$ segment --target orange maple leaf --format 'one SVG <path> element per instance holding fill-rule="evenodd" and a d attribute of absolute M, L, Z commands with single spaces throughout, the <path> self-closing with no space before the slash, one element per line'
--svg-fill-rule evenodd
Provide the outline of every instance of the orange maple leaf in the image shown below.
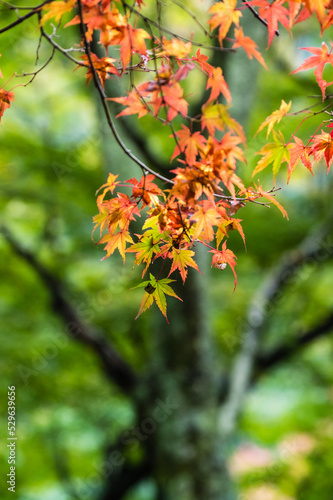
<path fill-rule="evenodd" d="M 324 157 L 326 162 L 327 168 L 327 173 L 329 172 L 330 168 L 333 158 L 333 139 L 329 133 L 322 131 L 321 134 L 315 135 L 310 141 L 314 143 L 311 148 L 311 154 L 313 154 L 316 161 L 317 161 Z"/>
<path fill-rule="evenodd" d="M 183 41 L 176 38 L 169 40 L 163 37 L 162 44 L 162 51 L 157 54 L 160 56 L 165 56 L 170 57 L 172 56 L 181 59 L 187 58 L 191 50 L 191 42 L 184 43 Z"/>
<path fill-rule="evenodd" d="M 186 162 L 190 166 L 194 165 L 198 151 L 204 147 L 206 143 L 205 137 L 198 132 L 191 133 L 187 126 L 182 124 L 183 130 L 176 131 L 176 135 L 178 139 L 178 143 L 175 148 L 174 152 L 170 160 L 172 160 L 177 156 L 183 152 L 185 153 Z"/>
<path fill-rule="evenodd" d="M 267 69 L 268 69 L 266 64 L 261 54 L 257 49 L 256 43 L 249 37 L 244 35 L 242 27 L 236 28 L 235 27 L 235 33 L 236 41 L 231 48 L 235 48 L 242 47 L 245 51 L 250 60 L 254 57 Z"/>
<path fill-rule="evenodd" d="M 156 184 L 152 182 L 155 178 L 153 174 L 143 175 L 140 181 L 134 178 L 128 180 L 125 182 L 133 185 L 132 194 L 133 198 L 141 200 L 144 206 L 148 206 L 157 205 L 159 202 L 159 196 L 163 196 L 163 192 Z"/>
<path fill-rule="evenodd" d="M 271 44 L 273 39 L 276 31 L 278 30 L 278 21 L 289 31 L 289 11 L 282 4 L 286 0 L 275 0 L 272 4 L 267 0 L 251 0 L 246 2 L 254 7 L 259 7 L 258 12 L 261 18 L 267 21 L 269 39 L 267 49 Z"/>
<path fill-rule="evenodd" d="M 138 114 L 138 118 L 145 116 L 149 111 L 148 105 L 144 102 L 143 97 L 145 97 L 134 88 L 126 97 L 112 98 L 108 98 L 108 100 L 111 100 L 121 104 L 127 107 L 116 116 L 117 119 L 120 116 L 135 114 Z"/>
<path fill-rule="evenodd" d="M 322 47 L 321 49 L 314 47 L 307 47 L 301 48 L 315 55 L 307 58 L 305 62 L 298 68 L 291 73 L 292 74 L 315 67 L 316 68 L 314 72 L 319 86 L 321 88 L 323 101 L 325 97 L 325 91 L 327 86 L 333 83 L 333 82 L 327 83 L 323 78 L 323 72 L 324 68 L 327 63 L 333 64 L 333 55 L 332 50 L 333 46 L 333 42 L 330 42 L 331 46 L 331 49 L 328 53 L 328 48 L 324 41 L 322 43 Z"/>
<path fill-rule="evenodd" d="M 237 0 L 224 0 L 221 2 L 217 2 L 207 11 L 214 16 L 208 21 L 210 25 L 212 32 L 215 28 L 219 27 L 219 41 L 221 45 L 223 40 L 226 36 L 232 23 L 234 23 L 237 27 L 239 24 L 239 18 L 243 15 L 237 8 Z"/>
<path fill-rule="evenodd" d="M 267 117 L 263 123 L 261 124 L 256 133 L 257 134 L 266 126 L 268 126 L 267 130 L 267 134 L 266 137 L 268 138 L 269 135 L 272 130 L 275 123 L 280 123 L 281 119 L 287 114 L 291 106 L 291 102 L 290 100 L 288 104 L 283 100 L 282 99 L 280 108 Z"/>
<path fill-rule="evenodd" d="M 222 70 L 219 66 L 213 69 L 213 76 L 209 76 L 207 82 L 207 89 L 211 88 L 211 93 L 209 98 L 207 104 L 212 101 L 216 100 L 218 96 L 222 93 L 226 99 L 229 104 L 231 101 L 231 95 L 228 87 L 222 74 Z"/>
<path fill-rule="evenodd" d="M 91 52 L 91 57 L 94 68 L 99 78 L 103 88 L 106 80 L 109 76 L 111 74 L 119 75 L 118 71 L 114 64 L 113 64 L 116 60 L 108 57 L 104 57 L 100 58 L 95 54 Z M 93 78 L 93 73 L 92 69 L 89 65 L 87 71 L 86 75 L 87 81 L 87 86 Z M 85 53 L 82 57 L 83 60 L 89 64 L 89 57 Z M 78 66 L 79 68 L 83 66 Z"/>
<path fill-rule="evenodd" d="M 304 0 L 304 3 L 311 14 L 315 12 L 320 23 L 321 24 L 323 23 L 325 16 L 325 3 L 329 4 L 328 3 L 327 0 Z"/>
<path fill-rule="evenodd" d="M 195 223 L 193 234 L 193 240 L 202 239 L 208 242 L 214 239 L 214 232 L 213 227 L 218 225 L 220 220 L 220 216 L 216 209 L 215 205 L 208 200 L 204 200 L 201 205 L 198 206 L 190 219 Z"/>
<path fill-rule="evenodd" d="M 0 89 L 0 121 L 6 109 L 7 109 L 11 106 L 11 102 L 14 101 L 14 94 L 13 92 L 9 92 L 3 89 Z"/>
<path fill-rule="evenodd" d="M 138 28 L 134 29 L 129 23 L 124 31 L 124 36 L 120 44 L 121 46 L 121 58 L 123 66 L 123 73 L 131 59 L 132 54 L 136 53 L 143 56 L 147 56 L 147 50 L 145 42 L 145 39 L 150 39 L 151 37 L 145 30 Z"/>
<path fill-rule="evenodd" d="M 168 276 L 173 272 L 178 269 L 184 283 L 187 277 L 188 269 L 187 271 L 187 266 L 193 267 L 195 269 L 200 272 L 200 271 L 196 263 L 192 257 L 196 254 L 192 251 L 187 249 L 180 249 L 172 248 L 172 254 L 171 252 L 172 258 L 172 265 Z"/>
<path fill-rule="evenodd" d="M 278 202 L 272 194 L 263 190 L 263 189 L 259 182 L 257 187 L 255 184 L 255 188 L 256 190 L 258 195 L 260 195 L 256 197 L 262 197 L 266 198 L 269 202 L 273 203 L 279 209 L 285 218 L 289 219 L 286 211 L 282 205 Z M 252 198 L 252 196 L 249 197 Z"/>
<path fill-rule="evenodd" d="M 209 58 L 206 55 L 202 54 L 201 53 L 199 48 L 195 56 L 192 56 L 192 60 L 197 62 L 200 66 L 202 70 L 208 74 L 210 76 L 212 76 L 214 67 L 208 63 L 207 62 Z"/>
<path fill-rule="evenodd" d="M 117 248 L 122 257 L 125 264 L 125 260 L 126 242 L 133 243 L 133 241 L 129 233 L 128 229 L 125 227 L 114 233 L 109 232 L 105 235 L 102 238 L 98 243 L 101 244 L 106 243 L 106 246 L 104 248 L 107 252 L 106 256 L 101 259 L 104 260 L 114 253 Z"/>

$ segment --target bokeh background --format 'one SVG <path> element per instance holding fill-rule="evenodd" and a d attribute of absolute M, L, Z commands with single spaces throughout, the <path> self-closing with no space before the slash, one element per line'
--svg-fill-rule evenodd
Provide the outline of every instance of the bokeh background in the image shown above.
<path fill-rule="evenodd" d="M 17 499 L 22 500 L 104 499 L 105 479 L 99 469 L 106 452 L 122 434 L 136 427 L 137 415 L 133 401 L 108 379 L 95 352 L 66 334 L 66 325 L 52 298 L 52 291 L 26 256 L 31 255 L 59 282 L 68 301 L 86 323 L 104 335 L 137 374 L 144 376 L 155 361 L 155 339 L 168 335 L 168 327 L 153 308 L 136 320 L 142 289 L 131 290 L 141 281 L 141 271 L 132 267 L 132 255 L 125 267 L 117 254 L 103 262 L 103 247 L 96 245 L 97 235 L 92 239 L 92 217 L 97 213 L 95 193 L 111 171 L 124 179 L 141 175 L 119 149 L 108 130 L 92 84 L 86 87 L 83 69 L 74 70 L 73 64 L 56 53 L 51 63 L 29 85 L 17 87 L 13 108 L 5 113 L 0 130 L 1 222 L 4 233 L 0 236 L 1 266 L 0 409 L 0 498 L 12 498 L 5 481 L 8 468 L 5 441 L 7 434 L 7 386 L 16 385 L 17 429 Z M 206 256 L 201 257 L 204 274 L 197 279 L 204 294 L 205 325 L 214 345 L 215 362 L 211 370 L 228 374 L 243 342 L 254 297 L 270 278 L 274 282 L 283 263 L 292 262 L 297 253 L 316 244 L 319 251 L 291 270 L 290 278 L 264 310 L 264 322 L 259 351 L 263 357 L 283 344 L 286 352 L 276 362 L 260 367 L 243 403 L 241 415 L 227 449 L 229 471 L 243 500 L 332 500 L 333 427 L 332 410 L 333 395 L 332 340 L 333 283 L 332 188 L 332 173 L 326 176 L 326 166 L 318 163 L 312 176 L 300 165 L 287 186 L 287 170 L 283 166 L 276 182 L 281 189 L 277 196 L 290 215 L 288 222 L 277 209 L 248 204 L 238 212 L 246 235 L 246 250 L 238 234 L 230 234 L 229 246 L 238 257 L 238 285 L 234 294 L 232 271 L 211 270 Z M 309 105 L 319 93 L 312 70 L 295 76 L 288 75 L 307 57 L 299 48 L 321 44 L 316 20 L 298 28 L 291 39 L 285 31 L 266 54 L 266 29 L 247 15 L 246 33 L 254 36 L 263 53 L 270 71 L 238 54 L 218 55 L 234 99 L 231 114 L 241 122 L 249 138 L 247 153 L 248 163 L 240 166 L 241 175 L 251 183 L 251 173 L 257 160 L 254 154 L 266 141 L 264 133 L 253 136 L 261 122 L 284 101 L 292 100 L 295 112 Z M 168 130 L 148 118 L 119 120 L 119 131 L 130 149 L 152 166 L 168 165 L 173 148 Z M 37 21 L 33 19 L 0 37 L 1 66 L 5 83 L 12 75 L 33 72 L 38 40 Z M 159 497 L 155 479 L 148 476 L 117 497 L 127 500 L 152 500 Z M 177 10 L 177 26 L 172 8 L 163 21 L 177 32 L 189 33 L 194 28 L 185 12 Z M 324 119 L 319 115 L 304 122 L 297 135 L 307 139 Z M 280 124 L 286 138 L 290 137 L 301 120 L 299 115 Z M 60 40 L 68 48 L 78 41 L 78 31 L 74 26 Z M 169 322 L 177 329 L 177 322 L 186 323 L 187 318 L 173 312 L 173 299 L 169 301 Z M 120 95 L 127 85 L 114 80 L 108 87 L 110 95 Z M 322 324 L 325 328 L 301 346 L 298 339 Z M 50 47 L 43 43 L 39 53 L 40 65 L 50 56 Z M 29 77 L 13 77 L 5 89 L 28 82 Z M 273 185 L 271 171 L 261 176 L 263 186 L 269 190 Z M 14 17 L 1 7 L 1 27 Z M 143 452 L 141 447 L 128 457 L 130 462 L 138 462 Z M 114 114 L 120 111 L 119 105 L 110 105 Z M 201 84 L 199 75 L 193 86 Z M 88 482 L 89 489 L 79 489 Z"/>

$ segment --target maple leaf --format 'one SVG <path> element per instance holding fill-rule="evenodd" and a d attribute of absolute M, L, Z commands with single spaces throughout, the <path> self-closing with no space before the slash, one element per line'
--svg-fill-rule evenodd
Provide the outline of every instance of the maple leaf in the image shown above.
<path fill-rule="evenodd" d="M 169 85 L 163 85 L 161 91 L 164 97 L 155 97 L 152 102 L 156 116 L 161 106 L 169 106 L 167 117 L 167 121 L 172 121 L 180 112 L 185 118 L 187 115 L 188 103 L 183 97 L 183 90 L 178 82 L 169 82 Z"/>
<path fill-rule="evenodd" d="M 134 202 L 126 195 L 122 193 L 118 193 L 116 198 L 111 199 L 102 203 L 99 207 L 100 212 L 108 211 L 108 216 L 107 221 L 108 231 L 114 235 L 119 225 L 119 229 L 128 228 L 129 224 L 131 220 L 135 219 L 135 215 L 141 216 L 135 201 Z M 105 228 L 106 224 L 104 221 L 103 225 Z"/>
<path fill-rule="evenodd" d="M 146 266 L 142 274 L 142 278 L 147 270 L 151 262 L 154 255 L 160 253 L 159 243 L 163 237 L 163 233 L 160 233 L 157 227 L 147 230 L 140 238 L 138 242 L 134 244 L 125 251 L 130 252 L 136 252 L 135 260 L 135 264 L 138 265 L 143 262 L 145 262 Z"/>
<path fill-rule="evenodd" d="M 303 164 L 311 173 L 313 176 L 312 168 L 312 164 L 309 155 L 311 152 L 311 147 L 305 146 L 300 138 L 294 136 L 295 143 L 292 143 L 290 149 L 290 161 L 288 167 L 288 178 L 287 182 L 288 184 L 292 173 L 295 169 L 301 159 Z"/>
<path fill-rule="evenodd" d="M 128 183 L 133 184 L 132 195 L 135 199 L 139 198 L 143 202 L 143 206 L 158 204 L 159 200 L 158 196 L 164 196 L 162 191 L 156 184 L 152 182 L 155 178 L 153 174 L 143 175 L 140 181 L 134 178 L 126 181 Z"/>
<path fill-rule="evenodd" d="M 307 8 L 311 14 L 315 12 L 320 23 L 321 24 L 323 23 L 325 16 L 325 0 L 304 0 L 304 2 Z"/>
<path fill-rule="evenodd" d="M 202 54 L 201 53 L 199 48 L 195 56 L 192 56 L 192 60 L 197 62 L 200 66 L 202 70 L 210 76 L 212 76 L 214 67 L 208 63 L 207 62 L 209 58 L 206 55 Z"/>
<path fill-rule="evenodd" d="M 237 230 L 242 238 L 245 247 L 246 249 L 246 245 L 244 232 L 242 227 L 240 223 L 242 221 L 241 219 L 237 219 L 231 218 L 231 219 L 224 221 L 218 228 L 216 233 L 216 237 L 217 249 L 225 236 L 227 236 L 229 231 L 233 230 Z M 243 205 L 244 207 L 244 202 Z"/>
<path fill-rule="evenodd" d="M 290 100 L 288 104 L 283 100 L 282 99 L 280 108 L 267 117 L 263 123 L 261 124 L 256 133 L 257 134 L 266 126 L 268 125 L 266 138 L 267 136 L 267 139 L 269 135 L 272 130 L 275 123 L 280 123 L 281 119 L 287 114 L 291 106 L 291 102 Z"/>
<path fill-rule="evenodd" d="M 222 250 L 213 249 L 208 252 L 213 253 L 212 264 L 211 268 L 213 266 L 221 270 L 225 270 L 227 263 L 230 266 L 235 277 L 234 284 L 234 291 L 237 285 L 237 275 L 235 271 L 236 261 L 236 257 L 234 253 L 230 250 L 226 248 L 226 242 L 224 242 L 222 246 Z"/>
<path fill-rule="evenodd" d="M 203 200 L 202 204 L 197 207 L 191 218 L 194 223 L 193 240 L 202 239 L 208 242 L 214 238 L 214 233 L 213 226 L 217 226 L 220 220 L 220 216 L 216 209 L 215 205 L 208 200 Z"/>
<path fill-rule="evenodd" d="M 326 162 L 327 168 L 327 173 L 329 172 L 330 168 L 333 158 L 333 137 L 328 133 L 323 131 L 319 134 L 315 135 L 310 141 L 314 143 L 311 147 L 311 154 L 313 154 L 316 161 L 324 157 Z"/>
<path fill-rule="evenodd" d="M 226 36 L 232 23 L 234 23 L 237 27 L 239 24 L 239 19 L 242 15 L 240 11 L 237 8 L 237 0 L 224 0 L 221 2 L 217 2 L 207 11 L 214 16 L 208 21 L 210 25 L 212 32 L 215 28 L 219 27 L 219 41 L 221 45 L 223 40 Z"/>
<path fill-rule="evenodd" d="M 172 56 L 181 59 L 187 58 L 191 50 L 191 42 L 184 43 L 183 41 L 176 38 L 169 40 L 163 37 L 162 44 L 162 51 L 157 54 L 160 56 L 165 56 L 170 57 Z"/>
<path fill-rule="evenodd" d="M 169 323 L 167 316 L 167 307 L 165 295 L 169 295 L 174 297 L 182 301 L 182 299 L 176 295 L 176 294 L 169 285 L 173 280 L 166 278 L 161 280 L 157 280 L 151 273 L 150 276 L 150 280 L 140 283 L 136 288 L 140 287 L 144 287 L 145 293 L 140 304 L 139 311 L 135 319 L 136 319 L 153 304 L 154 300 L 166 319 L 167 323 Z"/>
<path fill-rule="evenodd" d="M 286 0 L 275 0 L 272 4 L 267 0 L 251 0 L 246 3 L 255 7 L 259 7 L 258 12 L 261 18 L 267 21 L 269 39 L 267 49 L 270 46 L 274 37 L 275 33 L 278 29 L 278 21 L 289 31 L 289 20 L 288 18 L 289 12 L 287 8 L 281 5 Z"/>
<path fill-rule="evenodd" d="M 50 3 L 43 6 L 43 10 L 47 10 L 48 11 L 42 18 L 40 22 L 40 26 L 44 26 L 45 22 L 50 19 L 55 18 L 56 23 L 60 22 L 61 19 L 64 14 L 73 10 L 73 9 L 76 4 L 77 0 L 70 0 L 66 1 L 54 1 Z"/>
<path fill-rule="evenodd" d="M 106 243 L 106 245 L 103 249 L 107 251 L 107 255 L 102 258 L 103 261 L 116 251 L 114 250 L 118 249 L 121 256 L 122 256 L 124 263 L 125 263 L 126 242 L 133 243 L 133 241 L 129 233 L 128 229 L 125 227 L 114 233 L 113 232 L 109 232 L 103 236 L 101 240 L 97 243 L 101 244 Z"/>
<path fill-rule="evenodd" d="M 196 263 L 192 258 L 195 254 L 194 252 L 188 249 L 180 249 L 172 248 L 172 259 L 173 259 L 171 268 L 168 276 L 177 269 L 178 269 L 181 275 L 184 284 L 187 277 L 188 270 L 186 269 L 188 265 L 189 266 L 194 268 L 200 272 L 200 271 Z"/>
<path fill-rule="evenodd" d="M 208 77 L 206 89 L 211 88 L 211 93 L 209 98 L 207 104 L 212 101 L 216 100 L 218 96 L 219 96 L 221 92 L 229 103 L 231 102 L 231 95 L 228 87 L 222 74 L 222 69 L 219 67 L 213 69 L 213 75 Z"/>
<path fill-rule="evenodd" d="M 263 197 L 265 198 L 275 205 L 280 210 L 284 217 L 288 218 L 289 220 L 288 215 L 286 211 L 282 205 L 278 202 L 272 194 L 263 190 L 263 189 L 259 182 L 257 187 L 255 184 L 255 189 L 256 189 L 259 196 L 259 197 Z"/>
<path fill-rule="evenodd" d="M 321 88 L 323 101 L 325 97 L 325 91 L 327 86 L 333 83 L 333 82 L 327 83 L 323 78 L 323 72 L 324 68 L 327 63 L 333 64 L 333 55 L 332 50 L 333 46 L 333 42 L 330 42 L 331 46 L 330 52 L 328 52 L 328 48 L 324 41 L 321 48 L 311 47 L 305 47 L 300 49 L 305 50 L 315 55 L 306 59 L 304 63 L 298 68 L 291 73 L 292 74 L 315 67 L 316 68 L 314 72 L 319 86 Z"/>
<path fill-rule="evenodd" d="M 210 135 L 214 136 L 215 129 L 223 131 L 225 130 L 226 126 L 231 130 L 232 130 L 241 138 L 242 142 L 246 142 L 246 138 L 243 129 L 239 123 L 235 119 L 231 118 L 228 112 L 227 107 L 221 104 L 216 104 L 210 103 L 202 108 L 202 115 L 201 119 L 202 129 L 207 128 Z"/>
<path fill-rule="evenodd" d="M 149 111 L 148 105 L 144 102 L 143 97 L 145 97 L 135 89 L 130 91 L 126 97 L 108 98 L 108 100 L 114 101 L 123 105 L 128 106 L 115 117 L 117 118 L 126 115 L 138 114 L 138 118 L 145 116 Z"/>
<path fill-rule="evenodd" d="M 6 109 L 7 109 L 11 106 L 11 102 L 14 101 L 14 94 L 13 92 L 9 92 L 3 89 L 0 89 L 0 121 Z"/>
<path fill-rule="evenodd" d="M 266 64 L 261 54 L 257 49 L 256 43 L 249 37 L 244 35 L 242 27 L 235 28 L 235 34 L 236 40 L 232 47 L 233 49 L 240 47 L 244 49 L 250 60 L 254 57 L 267 69 L 268 69 Z"/>
<path fill-rule="evenodd" d="M 173 80 L 177 82 L 183 80 L 188 76 L 189 72 L 193 70 L 195 68 L 195 64 L 191 62 L 189 62 L 187 63 L 182 65 L 176 72 L 172 77 Z"/>
<path fill-rule="evenodd" d="M 291 146 L 290 144 L 286 145 L 284 138 L 281 132 L 277 133 L 273 131 L 274 138 L 274 142 L 266 144 L 257 154 L 263 155 L 263 158 L 261 158 L 256 166 L 254 171 L 252 177 L 264 169 L 270 164 L 273 164 L 273 178 L 275 184 L 275 177 L 279 170 L 283 162 L 290 162 L 290 154 L 289 150 Z"/>
<path fill-rule="evenodd" d="M 139 28 L 135 29 L 128 23 L 124 32 L 124 36 L 120 44 L 121 46 L 121 58 L 123 66 L 123 73 L 131 59 L 133 53 L 137 53 L 143 56 L 148 56 L 145 41 L 145 39 L 151 39 L 151 36 L 144 30 Z"/>
<path fill-rule="evenodd" d="M 114 74 L 118 76 L 119 74 L 117 69 L 113 64 L 116 60 L 108 57 L 104 57 L 100 58 L 95 54 L 91 52 L 91 59 L 95 70 L 99 78 L 103 88 L 106 80 L 109 76 L 109 74 Z M 93 78 L 93 72 L 91 66 L 90 68 L 89 59 L 86 54 L 81 57 L 89 64 L 86 75 L 87 81 L 87 86 Z M 81 67 L 83 66 L 78 66 L 77 69 Z"/>
<path fill-rule="evenodd" d="M 115 174 L 110 173 L 107 180 L 107 183 L 104 184 L 97 190 L 96 195 L 100 190 L 104 188 L 103 193 L 97 197 L 97 203 L 98 207 L 100 207 L 104 200 L 106 193 L 110 192 L 112 195 L 114 190 L 119 183 L 119 181 L 116 181 L 118 175 L 113 175 Z"/>
<path fill-rule="evenodd" d="M 187 126 L 182 124 L 183 129 L 176 132 L 178 143 L 175 148 L 174 152 L 171 158 L 171 161 L 177 156 L 183 152 L 185 153 L 186 163 L 190 166 L 194 165 L 198 151 L 204 147 L 206 143 L 205 137 L 198 132 L 191 133 Z"/>

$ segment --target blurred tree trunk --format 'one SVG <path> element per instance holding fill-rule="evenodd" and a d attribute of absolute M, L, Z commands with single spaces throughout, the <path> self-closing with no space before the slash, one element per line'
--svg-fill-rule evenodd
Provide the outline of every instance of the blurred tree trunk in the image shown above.
<path fill-rule="evenodd" d="M 170 325 L 159 322 L 158 327 L 152 331 L 152 342 L 154 342 L 154 360 L 148 384 L 149 398 L 153 405 L 149 412 L 153 414 L 157 398 L 165 403 L 166 419 L 156 424 L 156 431 L 150 443 L 148 451 L 160 493 L 159 499 L 167 500 L 177 498 L 184 500 L 233 500 L 231 484 L 226 469 L 222 441 L 218 433 L 218 409 L 219 371 L 215 368 L 213 338 L 209 329 L 209 320 L 206 307 L 207 297 L 204 278 L 195 271 L 190 273 L 184 287 L 181 283 L 178 290 L 184 302 L 173 301 L 170 307 Z"/>

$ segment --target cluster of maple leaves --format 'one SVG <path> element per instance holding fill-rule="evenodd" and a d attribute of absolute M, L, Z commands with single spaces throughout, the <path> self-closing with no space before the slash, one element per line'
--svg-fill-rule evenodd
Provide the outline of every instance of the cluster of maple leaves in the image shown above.
<path fill-rule="evenodd" d="M 276 205 L 286 217 L 286 212 L 275 198 L 274 190 L 264 191 L 259 182 L 247 188 L 236 173 L 237 163 L 245 161 L 244 147 L 246 142 L 245 134 L 240 124 L 229 115 L 229 106 L 232 99 L 222 68 L 211 65 L 208 58 L 194 42 L 172 33 L 167 38 L 157 14 L 155 21 L 144 13 L 150 2 L 140 0 L 130 5 L 123 1 L 97 0 L 44 1 L 39 11 L 41 30 L 50 21 L 61 23 L 64 13 L 75 16 L 64 26 L 80 25 L 84 52 L 80 66 L 85 66 L 87 83 L 93 80 L 99 89 L 102 98 L 121 104 L 125 108 L 116 116 L 136 115 L 140 118 L 149 115 L 170 126 L 175 147 L 171 160 L 178 159 L 179 166 L 171 171 L 172 177 L 167 179 L 160 174 L 144 168 L 142 177 L 121 182 L 118 175 L 110 174 L 97 199 L 99 213 L 93 220 L 102 233 L 99 243 L 105 244 L 106 258 L 118 250 L 125 262 L 126 253 L 135 253 L 135 264 L 144 266 L 142 277 L 146 274 L 152 262 L 159 259 L 161 265 L 158 277 L 149 274 L 149 279 L 140 284 L 145 290 L 138 316 L 155 302 L 166 318 L 166 295 L 177 296 L 170 286 L 169 276 L 177 270 L 185 283 L 189 266 L 199 271 L 195 258 L 195 246 L 201 243 L 212 253 L 212 265 L 222 270 L 229 264 L 237 282 L 235 254 L 227 248 L 226 239 L 230 230 L 237 230 L 245 241 L 240 219 L 235 217 L 236 212 L 248 202 L 255 202 L 260 198 Z M 232 50 L 243 48 L 250 59 L 255 58 L 267 69 L 266 63 L 255 42 L 244 33 L 240 24 L 243 9 L 250 9 L 254 15 L 254 21 L 267 25 L 269 47 L 281 24 L 289 31 L 298 23 L 313 15 L 317 16 L 322 34 L 333 24 L 333 0 L 242 0 L 223 0 L 213 4 L 209 10 L 209 29 L 222 48 Z M 280 132 L 273 129 L 288 113 L 292 104 L 282 101 L 280 109 L 271 113 L 259 128 L 258 133 L 267 126 L 267 138 L 273 133 L 273 142 L 268 143 L 257 153 L 263 157 L 257 163 L 253 175 L 272 164 L 274 179 L 283 162 L 288 163 L 288 179 L 300 161 L 312 172 L 313 162 L 324 158 L 328 170 L 333 160 L 333 129 L 331 123 L 323 123 L 323 129 L 311 137 L 307 144 L 294 135 L 288 143 Z M 333 98 L 326 90 L 333 83 L 322 79 L 326 64 L 333 65 L 333 43 L 329 48 L 324 41 L 321 48 L 306 48 L 312 55 L 293 73 L 313 68 L 324 102 Z M 189 103 L 181 84 L 194 72 L 199 70 L 204 76 L 208 96 L 202 104 L 200 115 L 189 117 Z M 124 77 L 131 74 L 131 90 L 123 97 L 106 97 L 104 88 L 107 79 Z M 13 93 L 0 88 L 0 118 L 14 99 Z M 101 58 L 90 50 L 94 35 L 98 37 L 100 46 L 104 48 L 105 56 Z M 144 218 L 141 233 L 133 235 L 132 224 L 141 214 Z M 182 122 L 178 131 L 172 123 L 179 123 L 179 116 Z M 139 84 L 133 79 L 136 71 L 139 76 Z M 159 178 L 163 183 L 163 190 L 157 183 Z M 153 33 L 157 25 L 159 36 Z"/>

